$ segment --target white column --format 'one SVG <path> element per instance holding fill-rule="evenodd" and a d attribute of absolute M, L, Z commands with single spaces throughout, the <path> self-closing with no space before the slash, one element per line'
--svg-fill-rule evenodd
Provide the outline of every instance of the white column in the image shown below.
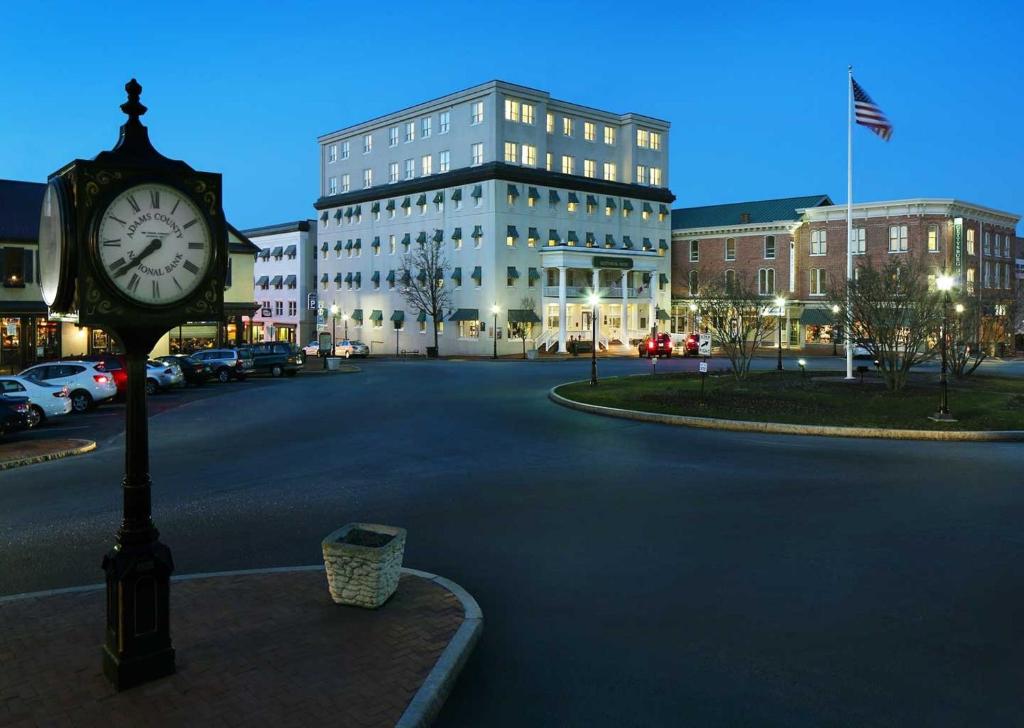
<path fill-rule="evenodd" d="M 621 275 L 621 283 L 622 289 L 621 293 L 622 305 L 621 315 L 622 333 L 622 344 L 628 347 L 629 343 L 628 330 L 629 332 L 628 311 L 628 271 L 624 270 Z"/>
<path fill-rule="evenodd" d="M 595 295 L 599 295 L 600 285 L 599 269 L 595 268 L 592 271 L 592 291 Z"/>
<path fill-rule="evenodd" d="M 567 316 L 566 303 L 567 292 L 566 289 L 566 266 L 559 266 L 559 289 L 558 293 L 559 303 L 559 352 L 564 353 L 567 351 L 566 340 L 566 320 Z"/>
<path fill-rule="evenodd" d="M 655 327 L 659 325 L 656 314 L 657 314 L 657 290 L 658 282 L 657 278 L 658 272 L 655 270 L 650 273 L 650 326 Z"/>

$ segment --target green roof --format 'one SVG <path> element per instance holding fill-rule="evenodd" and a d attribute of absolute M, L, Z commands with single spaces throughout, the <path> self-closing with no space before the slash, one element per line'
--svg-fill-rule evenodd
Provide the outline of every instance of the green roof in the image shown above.
<path fill-rule="evenodd" d="M 761 223 L 788 220 L 799 220 L 797 209 L 834 204 L 826 194 L 785 198 L 676 209 L 672 210 L 671 223 L 672 230 L 695 229 L 711 227 Z"/>

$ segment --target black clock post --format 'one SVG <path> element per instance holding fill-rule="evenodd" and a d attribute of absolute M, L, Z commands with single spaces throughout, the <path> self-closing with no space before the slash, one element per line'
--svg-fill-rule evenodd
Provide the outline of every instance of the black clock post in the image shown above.
<path fill-rule="evenodd" d="M 184 162 L 165 158 L 154 149 L 140 117 L 148 110 L 140 102 L 141 87 L 133 78 L 125 87 L 129 99 L 120 107 L 127 117 L 114 148 L 88 160 L 74 160 L 49 178 L 53 192 L 44 203 L 41 220 L 40 261 L 44 300 L 57 311 L 68 312 L 77 307 L 80 325 L 99 326 L 116 337 L 125 351 L 128 373 L 123 490 L 123 517 L 114 545 L 101 562 L 106 575 L 106 635 L 102 669 L 119 691 L 171 674 L 175 669 L 175 654 L 170 635 L 170 577 L 174 569 L 172 556 L 153 523 L 145 381 L 148 354 L 166 332 L 189 321 L 220 321 L 223 316 L 223 295 L 227 261 L 227 231 L 222 206 L 220 174 L 196 171 Z"/>

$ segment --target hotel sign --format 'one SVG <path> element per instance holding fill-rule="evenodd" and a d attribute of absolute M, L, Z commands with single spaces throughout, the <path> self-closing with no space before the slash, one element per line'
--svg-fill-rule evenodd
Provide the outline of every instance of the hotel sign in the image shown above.
<path fill-rule="evenodd" d="M 963 285 L 963 249 L 964 245 L 963 218 L 955 218 L 953 226 L 953 273 L 958 285 Z"/>
<path fill-rule="evenodd" d="M 603 256 L 593 256 L 593 260 L 592 264 L 594 268 L 605 269 L 631 270 L 633 267 L 633 262 L 631 258 L 626 258 Z"/>

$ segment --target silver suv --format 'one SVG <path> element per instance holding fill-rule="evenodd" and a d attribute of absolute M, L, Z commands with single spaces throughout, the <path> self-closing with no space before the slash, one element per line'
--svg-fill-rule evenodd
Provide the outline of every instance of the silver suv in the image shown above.
<path fill-rule="evenodd" d="M 206 364 L 220 382 L 225 383 L 232 379 L 243 381 L 252 372 L 254 364 L 251 352 L 235 349 L 211 349 L 195 352 L 192 356 Z"/>

